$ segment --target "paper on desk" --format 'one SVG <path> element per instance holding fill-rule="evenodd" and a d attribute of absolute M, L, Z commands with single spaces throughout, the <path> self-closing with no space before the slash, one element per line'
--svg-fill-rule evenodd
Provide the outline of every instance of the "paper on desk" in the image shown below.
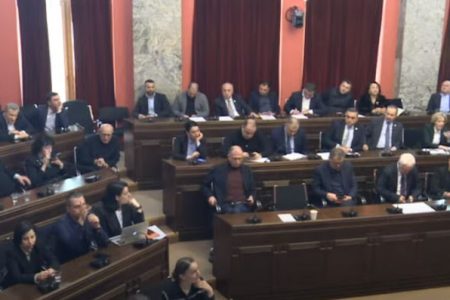
<path fill-rule="evenodd" d="M 403 214 L 412 214 L 419 213 L 434 212 L 435 210 L 423 202 L 419 202 L 415 203 L 405 203 L 393 205 L 394 207 L 397 206 L 403 210 Z"/>
<path fill-rule="evenodd" d="M 308 119 L 308 117 L 303 114 L 295 114 L 291 115 L 291 116 L 297 119 Z"/>
<path fill-rule="evenodd" d="M 358 117 L 361 118 L 365 118 L 367 116 L 360 114 L 358 114 Z"/>
<path fill-rule="evenodd" d="M 307 156 L 300 153 L 289 153 L 291 154 L 287 154 L 283 156 L 283 159 L 291 161 L 294 160 L 302 159 L 306 157 Z"/>
<path fill-rule="evenodd" d="M 324 160 L 329 160 L 330 152 L 320 152 L 316 154 L 321 157 L 323 161 Z"/>
<path fill-rule="evenodd" d="M 443 149 L 433 149 L 423 148 L 422 151 L 429 152 L 431 156 L 432 155 L 447 155 L 450 153 Z"/>
<path fill-rule="evenodd" d="M 296 222 L 296 221 L 292 214 L 278 214 L 278 216 L 282 222 L 287 223 L 292 222 Z"/>
<path fill-rule="evenodd" d="M 233 117 L 232 119 L 230 116 L 219 116 L 219 121 L 233 121 Z"/>
<path fill-rule="evenodd" d="M 276 117 L 272 115 L 268 115 L 260 114 L 260 118 L 263 120 L 276 120 Z"/>
<path fill-rule="evenodd" d="M 148 232 L 147 235 L 150 236 L 151 239 L 156 240 L 160 240 L 166 237 L 166 235 L 158 226 L 154 225 L 147 227 Z"/>
<path fill-rule="evenodd" d="M 191 121 L 198 122 L 204 122 L 207 120 L 203 117 L 200 117 L 196 116 L 195 118 L 194 116 L 189 118 Z"/>

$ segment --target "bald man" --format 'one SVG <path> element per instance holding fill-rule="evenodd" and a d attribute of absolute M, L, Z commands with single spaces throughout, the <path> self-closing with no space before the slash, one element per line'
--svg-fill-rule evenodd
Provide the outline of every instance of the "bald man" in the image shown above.
<path fill-rule="evenodd" d="M 255 186 L 252 172 L 250 168 L 243 164 L 244 158 L 244 153 L 239 146 L 232 146 L 229 151 L 227 157 L 227 163 L 215 167 L 207 176 L 204 182 L 202 191 L 206 198 L 210 206 L 214 206 L 219 205 L 224 213 L 235 213 L 250 212 L 254 203 Z"/>
<path fill-rule="evenodd" d="M 377 191 L 387 202 L 396 203 L 403 203 L 416 201 L 421 191 L 418 171 L 416 167 L 416 161 L 414 156 L 409 153 L 403 153 L 400 157 L 397 163 L 386 166 L 380 175 L 377 184 Z"/>
<path fill-rule="evenodd" d="M 253 116 L 255 115 L 251 110 L 251 109 L 243 99 L 240 95 L 234 93 L 234 88 L 233 84 L 227 82 L 222 85 L 222 95 L 216 98 L 214 104 L 215 102 L 215 116 L 229 116 L 233 118 L 243 117 L 251 115 Z"/>
<path fill-rule="evenodd" d="M 299 153 L 306 154 L 307 150 L 307 143 L 306 134 L 304 130 L 300 127 L 300 121 L 294 117 L 289 117 L 285 125 L 273 129 L 271 137 L 272 143 L 272 149 L 274 154 L 284 155 L 292 153 Z"/>
<path fill-rule="evenodd" d="M 430 98 L 426 109 L 428 114 L 433 114 L 434 112 L 438 112 L 438 111 L 446 113 L 446 114 L 450 112 L 450 80 L 446 80 L 442 82 L 440 91 L 441 92 L 432 94 Z"/>
<path fill-rule="evenodd" d="M 78 156 L 78 170 L 82 173 L 90 172 L 104 168 L 111 168 L 115 171 L 117 171 L 117 166 L 120 156 L 119 139 L 113 135 L 115 129 L 109 124 L 102 124 L 98 131 L 98 134 L 90 137 L 79 147 Z"/>

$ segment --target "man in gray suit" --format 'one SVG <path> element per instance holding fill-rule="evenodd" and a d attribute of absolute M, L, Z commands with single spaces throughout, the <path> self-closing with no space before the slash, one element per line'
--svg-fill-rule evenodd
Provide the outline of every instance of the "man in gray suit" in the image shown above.
<path fill-rule="evenodd" d="M 208 100 L 205 94 L 198 91 L 200 86 L 195 82 L 191 82 L 188 87 L 187 91 L 183 92 L 176 97 L 173 104 L 173 110 L 176 116 L 181 117 L 192 117 L 190 116 L 207 117 L 209 114 L 209 107 Z"/>
<path fill-rule="evenodd" d="M 397 114 L 397 110 L 398 110 L 396 106 L 388 106 L 386 110 L 384 118 L 378 118 L 372 121 L 367 128 L 366 132 L 367 138 L 368 143 L 363 146 L 364 151 L 369 150 L 378 149 L 382 149 L 386 151 L 395 151 L 402 147 L 403 147 L 403 125 L 399 122 L 395 121 Z"/>

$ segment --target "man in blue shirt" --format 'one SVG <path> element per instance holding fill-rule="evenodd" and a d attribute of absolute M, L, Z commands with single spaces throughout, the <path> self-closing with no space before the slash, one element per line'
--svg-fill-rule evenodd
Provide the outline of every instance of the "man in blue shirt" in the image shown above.
<path fill-rule="evenodd" d="M 450 80 L 446 80 L 442 82 L 440 91 L 441 92 L 432 94 L 430 98 L 426 109 L 428 114 L 432 114 L 439 111 L 441 112 L 448 113 L 450 112 Z"/>

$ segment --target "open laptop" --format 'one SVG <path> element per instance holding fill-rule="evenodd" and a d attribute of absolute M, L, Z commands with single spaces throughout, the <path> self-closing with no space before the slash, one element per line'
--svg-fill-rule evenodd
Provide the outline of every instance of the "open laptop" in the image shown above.
<path fill-rule="evenodd" d="M 141 223 L 135 224 L 131 226 L 125 227 L 122 229 L 122 233 L 119 235 L 110 238 L 110 241 L 115 244 L 119 246 L 122 246 L 134 243 L 145 238 L 147 232 L 148 224 L 147 222 L 143 222 Z"/>

